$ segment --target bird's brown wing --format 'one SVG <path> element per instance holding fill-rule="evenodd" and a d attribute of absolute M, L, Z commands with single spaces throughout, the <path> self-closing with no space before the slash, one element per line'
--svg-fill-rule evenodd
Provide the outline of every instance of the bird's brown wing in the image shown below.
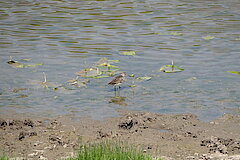
<path fill-rule="evenodd" d="M 110 82 L 108 84 L 114 85 L 118 83 L 121 83 L 122 81 L 122 76 L 120 75 L 116 77 Z"/>

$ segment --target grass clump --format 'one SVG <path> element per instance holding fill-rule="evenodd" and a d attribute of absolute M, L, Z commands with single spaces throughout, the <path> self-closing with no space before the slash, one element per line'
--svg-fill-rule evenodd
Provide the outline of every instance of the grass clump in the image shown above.
<path fill-rule="evenodd" d="M 153 158 L 149 155 L 141 153 L 139 150 L 131 148 L 121 144 L 112 143 L 106 142 L 102 142 L 102 143 L 90 145 L 85 145 L 81 147 L 76 157 L 67 159 L 70 160 L 152 160 Z"/>
<path fill-rule="evenodd" d="M 10 160 L 5 156 L 0 156 L 0 160 Z"/>

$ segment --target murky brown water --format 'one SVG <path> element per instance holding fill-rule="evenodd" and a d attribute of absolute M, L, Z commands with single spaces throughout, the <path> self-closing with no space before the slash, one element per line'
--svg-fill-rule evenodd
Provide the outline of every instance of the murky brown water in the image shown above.
<path fill-rule="evenodd" d="M 0 0 L 0 7 L 0 113 L 12 111 L 38 113 L 46 116 L 64 114 L 87 115 L 97 118 L 117 116 L 117 109 L 124 107 L 129 109 L 153 111 L 163 113 L 180 113 L 191 112 L 197 114 L 203 119 L 211 119 L 226 112 L 239 113 L 240 101 L 240 94 L 239 75 L 232 74 L 224 71 L 239 71 L 240 47 L 240 16 L 239 12 L 240 4 L 238 0 L 199 1 L 179 0 L 162 1 L 164 0 L 100 1 L 62 0 L 40 0 L 36 1 L 28 0 L 12 0 L 8 1 Z M 107 85 L 111 78 L 91 79 L 87 88 L 76 88 L 72 87 L 62 90 L 45 89 L 32 81 L 43 81 L 42 71 L 46 73 L 48 82 L 56 83 L 58 86 L 66 83 L 67 80 L 75 78 L 74 73 L 82 69 L 90 67 L 102 57 L 121 61 L 116 64 L 123 71 L 136 76 L 152 76 L 151 81 L 135 82 L 138 87 L 132 88 L 127 86 L 133 83 L 131 78 L 122 86 L 120 94 L 122 98 L 116 99 L 112 87 Z M 185 69 L 183 72 L 172 74 L 157 72 L 162 65 L 171 64 L 171 59 L 177 65 Z M 10 57 L 21 62 L 35 64 L 43 62 L 42 66 L 17 69 L 11 67 L 6 63 Z M 136 56 L 123 56 L 118 53 L 124 50 L 136 51 Z M 28 89 L 18 91 L 13 89 L 26 88 Z M 21 59 L 32 59 L 27 61 Z"/>

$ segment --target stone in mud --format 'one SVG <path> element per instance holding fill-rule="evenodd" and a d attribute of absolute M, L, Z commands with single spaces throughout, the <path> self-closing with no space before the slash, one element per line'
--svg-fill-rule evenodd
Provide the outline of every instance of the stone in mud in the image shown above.
<path fill-rule="evenodd" d="M 60 145 L 63 145 L 64 144 L 61 137 L 55 136 L 56 135 L 52 135 L 49 137 L 50 143 L 56 143 Z"/>
<path fill-rule="evenodd" d="M 34 132 L 29 132 L 21 131 L 19 134 L 18 138 L 19 140 L 23 140 L 24 138 L 33 136 L 37 136 L 37 133 L 33 131 Z"/>
<path fill-rule="evenodd" d="M 97 132 L 97 136 L 99 139 L 109 137 L 111 135 L 107 133 L 102 131 L 102 130 L 98 131 Z"/>
<path fill-rule="evenodd" d="M 138 121 L 137 120 L 130 117 L 129 118 L 124 120 L 121 122 L 120 122 L 118 126 L 120 127 L 118 128 L 125 129 L 131 129 L 134 125 L 138 124 Z"/>
<path fill-rule="evenodd" d="M 7 126 L 7 122 L 3 119 L 0 118 L 0 128 L 2 128 L 6 126 Z"/>
<path fill-rule="evenodd" d="M 24 123 L 22 122 L 24 121 L 18 120 L 10 120 L 9 122 L 9 126 L 15 126 L 22 127 Z"/>
<path fill-rule="evenodd" d="M 227 154 L 229 153 L 234 154 L 232 153 L 237 154 L 235 153 L 239 154 L 240 152 L 240 141 L 238 141 L 231 139 L 227 139 L 216 137 L 211 137 L 211 139 L 205 140 L 202 141 L 201 146 L 207 146 L 205 147 L 209 148 L 209 152 L 213 152 L 214 153 L 218 152 L 223 154 Z"/>
<path fill-rule="evenodd" d="M 24 125 L 32 127 L 34 127 L 34 124 L 32 120 L 28 119 L 24 120 Z"/>
<path fill-rule="evenodd" d="M 28 134 L 28 133 L 23 131 L 21 132 L 20 133 L 18 139 L 21 140 L 25 138 Z"/>

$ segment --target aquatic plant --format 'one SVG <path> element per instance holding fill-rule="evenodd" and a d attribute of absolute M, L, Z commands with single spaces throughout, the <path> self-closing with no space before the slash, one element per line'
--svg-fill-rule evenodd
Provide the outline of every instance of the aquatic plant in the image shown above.
<path fill-rule="evenodd" d="M 137 77 L 136 80 L 143 81 L 147 81 L 151 79 L 153 77 L 146 76 L 144 77 Z"/>
<path fill-rule="evenodd" d="M 5 156 L 0 156 L 0 160 L 9 160 L 9 158 Z"/>
<path fill-rule="evenodd" d="M 86 68 L 80 71 L 75 73 L 77 75 L 81 77 L 90 78 L 92 78 L 102 75 L 102 73 L 99 68 Z"/>
<path fill-rule="evenodd" d="M 233 74 L 237 74 L 240 75 L 240 72 L 238 71 L 225 71 Z"/>
<path fill-rule="evenodd" d="M 28 64 L 17 62 L 19 61 L 12 60 L 12 58 L 10 55 L 10 60 L 6 62 L 12 67 L 15 68 L 23 68 L 32 67 L 36 67 L 44 64 L 41 63 L 37 64 Z M 31 59 L 23 59 L 22 60 L 28 61 Z"/>
<path fill-rule="evenodd" d="M 184 69 L 175 65 L 174 64 L 172 60 L 172 65 L 165 65 L 160 68 L 160 71 L 167 73 L 174 73 L 184 71 Z"/>
<path fill-rule="evenodd" d="M 81 147 L 76 157 L 67 159 L 70 160 L 152 160 L 153 158 L 149 155 L 142 153 L 138 150 L 131 147 L 127 146 L 123 144 L 112 143 L 108 142 L 101 142 L 103 143 L 85 145 L 81 146 Z"/>
<path fill-rule="evenodd" d="M 119 54 L 128 56 L 132 56 L 136 55 L 136 52 L 134 51 L 121 51 L 123 52 L 119 52 Z"/>
<path fill-rule="evenodd" d="M 157 33 L 158 35 L 169 36 L 182 36 L 183 34 L 184 33 L 176 32 L 160 32 L 162 33 Z"/>
<path fill-rule="evenodd" d="M 60 85 L 54 84 L 56 83 L 51 83 L 47 81 L 47 77 L 44 71 L 43 74 L 43 78 L 44 80 L 43 81 L 35 80 L 30 80 L 29 83 L 33 85 L 37 85 L 37 87 L 48 89 L 51 87 L 51 88 L 55 88 L 59 86 Z"/>
<path fill-rule="evenodd" d="M 215 36 L 206 36 L 202 37 L 204 40 L 211 40 L 215 38 Z"/>

